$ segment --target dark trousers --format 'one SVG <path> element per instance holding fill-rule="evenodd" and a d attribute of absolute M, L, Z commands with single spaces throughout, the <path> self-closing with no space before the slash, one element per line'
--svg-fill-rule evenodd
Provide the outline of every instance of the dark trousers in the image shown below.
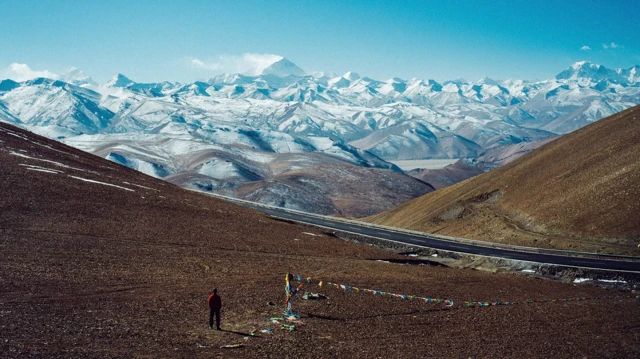
<path fill-rule="evenodd" d="M 210 309 L 209 322 L 209 327 L 213 328 L 213 318 L 215 314 L 216 320 L 216 328 L 220 329 L 220 309 L 214 310 L 215 309 Z"/>

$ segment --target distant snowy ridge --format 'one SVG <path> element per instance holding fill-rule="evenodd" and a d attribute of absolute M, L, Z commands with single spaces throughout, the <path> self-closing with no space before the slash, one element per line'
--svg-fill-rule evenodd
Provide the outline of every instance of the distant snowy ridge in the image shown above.
<path fill-rule="evenodd" d="M 100 86 L 76 68 L 58 80 L 41 78 L 22 82 L 0 81 L 0 120 L 65 142 L 157 177 L 201 185 L 212 190 L 234 187 L 241 183 L 267 180 L 288 170 L 295 171 L 337 161 L 348 165 L 400 170 L 384 160 L 475 157 L 487 151 L 516 144 L 537 141 L 568 132 L 640 103 L 640 67 L 612 70 L 600 65 L 584 62 L 575 63 L 552 79 L 532 82 L 514 79 L 499 81 L 483 78 L 476 82 L 457 80 L 440 83 L 433 80 L 391 78 L 381 82 L 351 71 L 339 77 L 321 73 L 309 75 L 286 58 L 276 56 L 243 74 L 225 74 L 192 83 L 138 83 L 121 74 Z"/>

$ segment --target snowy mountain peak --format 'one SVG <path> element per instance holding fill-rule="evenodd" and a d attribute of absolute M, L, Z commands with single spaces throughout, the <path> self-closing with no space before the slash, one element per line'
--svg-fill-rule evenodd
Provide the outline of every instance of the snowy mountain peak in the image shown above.
<path fill-rule="evenodd" d="M 460 86 L 467 84 L 468 82 L 467 80 L 461 77 L 459 77 L 454 80 L 449 80 L 444 82 L 443 85 L 454 84 Z"/>
<path fill-rule="evenodd" d="M 600 66 L 601 65 L 590 63 L 592 62 L 586 61 L 579 61 L 571 65 L 571 68 L 575 70 L 576 71 L 578 71 L 586 67 L 587 68 L 591 68 L 597 70 Z"/>
<path fill-rule="evenodd" d="M 596 82 L 607 80 L 613 83 L 623 83 L 627 81 L 616 71 L 609 69 L 601 65 L 595 64 L 588 61 L 581 61 L 575 63 L 565 70 L 558 74 L 555 78 L 558 80 L 567 80 L 576 81 L 581 83 Z"/>
<path fill-rule="evenodd" d="M 128 78 L 124 75 L 119 73 L 106 83 L 105 86 L 110 87 L 126 87 L 126 86 L 134 83 L 135 82 Z"/>
<path fill-rule="evenodd" d="M 242 73 L 242 75 L 255 77 L 263 74 L 263 71 L 275 63 L 285 58 L 278 55 L 269 54 L 265 54 L 260 56 L 253 59 L 254 64 L 250 69 Z"/>
<path fill-rule="evenodd" d="M 636 65 L 635 64 L 628 72 L 628 81 L 631 83 L 635 83 L 640 81 L 640 66 Z"/>
<path fill-rule="evenodd" d="M 498 82 L 492 79 L 485 76 L 486 77 L 483 77 L 479 80 L 478 80 L 477 84 L 482 85 L 498 85 Z"/>
<path fill-rule="evenodd" d="M 627 80 L 629 84 L 635 84 L 640 82 L 640 66 L 638 65 L 634 65 L 634 66 L 628 69 L 617 69 L 616 72 L 621 76 Z"/>
<path fill-rule="evenodd" d="M 261 75 L 274 75 L 279 77 L 296 76 L 302 77 L 307 75 L 304 71 L 292 62 L 285 58 L 283 58 L 278 61 L 272 64 L 261 72 Z"/>
<path fill-rule="evenodd" d="M 461 91 L 460 87 L 455 83 L 451 82 L 442 87 L 442 91 L 447 92 L 457 93 Z"/>
<path fill-rule="evenodd" d="M 361 78 L 361 77 L 358 73 L 350 71 L 346 73 L 342 76 L 342 77 L 352 82 L 357 80 Z"/>
<path fill-rule="evenodd" d="M 61 76 L 60 80 L 69 83 L 80 86 L 89 84 L 92 85 L 98 85 L 92 78 L 88 76 L 81 70 L 73 67 L 69 72 Z"/>
<path fill-rule="evenodd" d="M 345 78 L 343 77 L 337 77 L 330 79 L 328 82 L 328 84 L 337 88 L 345 88 L 350 86 L 351 82 Z"/>
<path fill-rule="evenodd" d="M 279 55 L 271 55 L 262 60 L 249 70 L 242 74 L 246 76 L 259 76 L 270 75 L 280 77 L 282 78 L 290 76 L 296 76 L 301 77 L 306 76 L 305 72 L 291 61 Z"/>

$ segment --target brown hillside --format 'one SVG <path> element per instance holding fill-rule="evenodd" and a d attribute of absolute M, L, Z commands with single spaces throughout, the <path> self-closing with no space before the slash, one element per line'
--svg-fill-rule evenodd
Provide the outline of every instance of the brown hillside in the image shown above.
<path fill-rule="evenodd" d="M 338 214 L 351 217 L 364 217 L 388 210 L 419 196 L 435 190 L 430 184 L 391 170 L 372 168 L 366 168 L 349 164 L 324 164 L 297 170 L 289 171 L 279 175 L 270 180 L 246 183 L 238 187 L 233 196 L 251 201 L 267 203 L 281 201 L 280 207 L 293 208 L 308 212 L 329 215 Z"/>
<path fill-rule="evenodd" d="M 478 175 L 484 173 L 483 168 L 474 164 L 467 163 L 465 158 L 443 168 L 435 169 L 415 169 L 406 173 L 409 175 L 432 185 L 435 189 L 441 189 Z"/>
<path fill-rule="evenodd" d="M 640 254 L 640 129 L 640 107 L 636 106 L 555 140 L 504 166 L 450 187 L 433 192 L 405 204 L 393 210 L 371 217 L 371 222 L 423 231 L 504 243 L 555 248 L 635 254 Z"/>
<path fill-rule="evenodd" d="M 640 349 L 638 322 L 640 307 L 635 299 L 614 299 L 468 308 L 461 303 L 466 300 L 514 301 L 624 295 L 628 293 L 510 275 L 418 265 L 402 265 L 375 261 L 402 257 L 367 246 L 359 246 L 327 235 L 318 230 L 289 223 L 163 182 L 100 158 L 0 123 L 0 358 L 380 358 L 462 358 L 635 357 Z M 267 322 L 265 318 L 281 315 L 284 298 L 283 277 L 287 269 L 313 278 L 388 291 L 456 300 L 454 308 L 361 293 L 350 293 L 316 285 L 304 289 L 329 296 L 327 300 L 294 300 L 294 309 L 302 316 L 291 333 Z M 206 299 L 215 285 L 222 298 L 222 331 L 208 330 Z M 275 329 L 271 334 L 246 335 L 253 329 Z M 243 348 L 221 349 L 222 345 L 241 343 Z"/>

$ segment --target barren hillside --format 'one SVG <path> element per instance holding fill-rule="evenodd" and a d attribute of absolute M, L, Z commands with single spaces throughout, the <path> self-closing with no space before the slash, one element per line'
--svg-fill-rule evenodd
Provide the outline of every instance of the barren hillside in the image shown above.
<path fill-rule="evenodd" d="M 407 172 L 407 174 L 430 184 L 436 189 L 441 189 L 475 176 L 484 173 L 484 168 L 475 164 L 468 163 L 466 159 L 462 159 L 443 168 L 435 169 L 415 169 Z"/>
<path fill-rule="evenodd" d="M 274 204 L 281 207 L 297 209 L 303 211 L 330 215 L 337 214 L 353 217 L 362 217 L 382 212 L 388 210 L 419 196 L 434 190 L 431 185 L 422 181 L 391 170 L 361 167 L 348 164 L 336 164 L 328 165 L 324 164 L 283 173 L 270 180 L 251 182 L 241 186 L 233 193 L 235 197 L 257 202 Z"/>
<path fill-rule="evenodd" d="M 369 218 L 372 222 L 428 232 L 499 242 L 533 246 L 617 253 L 640 254 L 640 161 L 640 107 L 636 106 L 557 139 L 504 166 L 452 186 L 428 194 L 389 211 Z"/>
<path fill-rule="evenodd" d="M 193 357 L 258 358 L 293 357 L 354 358 L 391 357 L 415 358 L 506 357 L 634 357 L 640 351 L 638 324 L 640 309 L 636 299 L 619 299 L 523 304 L 524 300 L 532 300 L 629 295 L 618 291 L 517 276 L 431 266 L 394 264 L 376 260 L 405 258 L 371 247 L 355 245 L 311 228 L 295 225 L 160 181 L 114 163 L 0 123 L 0 358 L 178 358 Z M 286 270 L 321 280 L 386 291 L 455 300 L 454 307 L 313 285 L 302 289 L 328 296 L 323 300 L 304 300 L 297 295 L 292 306 L 300 316 L 291 332 L 265 320 L 282 314 Z M 208 329 L 206 299 L 214 286 L 222 297 L 222 332 Z M 466 308 L 463 301 L 520 301 L 518 305 Z M 228 344 L 242 344 L 237 349 L 221 349 Z"/>

